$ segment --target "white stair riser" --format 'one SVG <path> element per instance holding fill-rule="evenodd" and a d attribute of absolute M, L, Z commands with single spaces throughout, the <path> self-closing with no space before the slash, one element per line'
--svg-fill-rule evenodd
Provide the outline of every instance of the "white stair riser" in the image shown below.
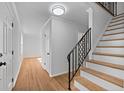
<path fill-rule="evenodd" d="M 75 80 L 74 81 L 74 86 L 80 90 L 81 91 L 90 91 L 85 87 L 80 84 L 80 83 Z"/>
<path fill-rule="evenodd" d="M 124 27 L 124 24 L 119 24 L 121 25 L 112 26 L 107 28 L 107 30 L 110 29 L 119 28 L 120 27 Z"/>
<path fill-rule="evenodd" d="M 105 31 L 105 34 L 109 34 L 113 33 L 124 32 L 124 29 L 115 29 L 117 30 Z"/>
<path fill-rule="evenodd" d="M 81 71 L 80 75 L 83 77 L 87 78 L 87 79 L 96 84 L 107 90 L 111 91 L 115 91 L 120 90 L 118 91 L 124 90 L 124 89 L 116 85 L 104 80 L 99 78 L 95 76 L 90 74 L 83 71 Z"/>
<path fill-rule="evenodd" d="M 124 65 L 124 58 L 120 57 L 115 57 L 109 56 L 97 55 L 93 55 L 93 59 L 96 60 L 97 60 L 110 63 L 117 64 Z"/>
<path fill-rule="evenodd" d="M 109 24 L 109 25 L 113 25 L 123 23 L 124 21 L 124 20 L 120 20 L 122 21 L 116 21 L 115 23 L 115 21 Z"/>
<path fill-rule="evenodd" d="M 112 35 L 107 36 L 103 36 L 102 39 L 103 40 L 116 39 L 120 38 L 124 38 L 124 33 L 120 34 Z"/>
<path fill-rule="evenodd" d="M 122 70 L 112 68 L 100 65 L 91 63 L 89 62 L 87 62 L 86 65 L 87 67 L 95 70 L 98 71 L 111 75 L 117 77 L 121 79 L 124 79 L 124 71 Z"/>
<path fill-rule="evenodd" d="M 107 52 L 115 54 L 124 54 L 124 48 L 97 48 L 96 47 L 95 52 Z"/>
<path fill-rule="evenodd" d="M 124 40 L 119 40 L 121 41 L 100 41 L 98 45 L 99 46 L 124 46 Z"/>

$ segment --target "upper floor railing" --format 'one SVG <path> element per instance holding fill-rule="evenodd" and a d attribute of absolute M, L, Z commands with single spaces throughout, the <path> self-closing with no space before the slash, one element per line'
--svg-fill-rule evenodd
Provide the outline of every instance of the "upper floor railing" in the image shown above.
<path fill-rule="evenodd" d="M 97 2 L 97 4 L 98 4 L 111 14 L 114 16 L 118 15 L 117 14 L 117 2 Z"/>

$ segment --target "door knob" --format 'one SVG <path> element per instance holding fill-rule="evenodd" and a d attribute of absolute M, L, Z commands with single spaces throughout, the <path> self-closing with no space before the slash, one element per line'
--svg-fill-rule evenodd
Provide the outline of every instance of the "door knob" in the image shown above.
<path fill-rule="evenodd" d="M 7 62 L 0 62 L 0 66 L 4 65 L 5 67 L 6 63 Z"/>

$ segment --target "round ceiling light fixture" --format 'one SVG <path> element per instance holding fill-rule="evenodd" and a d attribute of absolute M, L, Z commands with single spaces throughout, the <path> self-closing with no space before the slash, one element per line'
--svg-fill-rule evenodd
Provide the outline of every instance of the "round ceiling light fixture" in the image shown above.
<path fill-rule="evenodd" d="M 60 5 L 56 5 L 52 7 L 52 13 L 55 15 L 59 16 L 64 14 L 65 12 L 65 8 L 62 6 Z"/>

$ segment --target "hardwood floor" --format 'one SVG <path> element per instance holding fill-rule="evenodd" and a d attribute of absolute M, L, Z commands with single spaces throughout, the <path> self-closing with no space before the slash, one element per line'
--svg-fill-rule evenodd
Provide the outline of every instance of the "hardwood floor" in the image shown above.
<path fill-rule="evenodd" d="M 67 74 L 66 74 L 59 76 L 53 78 L 49 77 L 48 73 L 42 68 L 41 64 L 37 58 L 34 58 L 30 59 L 24 59 L 23 63 L 22 63 L 20 71 L 15 87 L 14 86 L 13 91 L 65 91 L 69 89 L 67 89 L 68 83 L 68 78 Z M 73 89 L 73 90 L 77 90 L 74 86 Z"/>

